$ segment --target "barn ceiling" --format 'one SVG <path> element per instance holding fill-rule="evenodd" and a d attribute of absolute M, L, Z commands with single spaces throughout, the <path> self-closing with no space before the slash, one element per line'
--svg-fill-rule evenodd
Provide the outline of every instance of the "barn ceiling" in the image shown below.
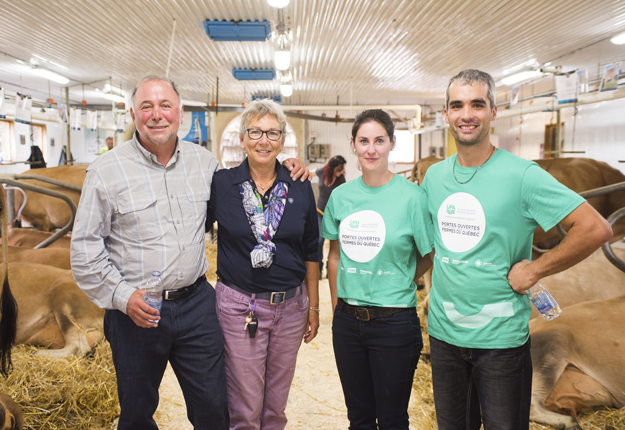
<path fill-rule="evenodd" d="M 625 45 L 617 46 L 608 42 L 611 37 L 625 30 L 625 2 L 610 0 L 293 0 L 283 9 L 284 21 L 292 31 L 291 66 L 293 93 L 284 104 L 327 105 L 349 105 L 439 103 L 448 79 L 463 68 L 478 68 L 489 72 L 497 79 L 526 67 L 534 67 L 549 62 L 569 69 L 582 68 L 594 79 L 605 64 L 625 59 Z M 149 73 L 166 73 L 171 44 L 170 77 L 179 84 L 183 98 L 202 102 L 215 101 L 219 77 L 219 103 L 239 104 L 249 100 L 251 94 L 278 94 L 279 81 L 238 81 L 232 77 L 232 68 L 272 68 L 274 47 L 271 42 L 214 42 L 204 33 L 203 20 L 269 20 L 275 29 L 279 11 L 260 0 L 0 0 L 0 86 L 42 98 L 60 99 L 61 85 L 36 77 L 25 63 L 34 63 L 71 78 L 71 101 L 78 102 L 84 98 L 94 104 L 106 101 L 94 90 L 109 82 L 128 91 L 143 76 Z"/>

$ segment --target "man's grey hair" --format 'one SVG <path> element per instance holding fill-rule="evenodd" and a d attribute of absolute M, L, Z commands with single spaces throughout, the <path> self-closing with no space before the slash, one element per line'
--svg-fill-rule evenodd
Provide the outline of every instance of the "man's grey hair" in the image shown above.
<path fill-rule="evenodd" d="M 165 76 L 161 75 L 154 74 L 152 75 L 148 75 L 142 78 L 136 85 L 132 93 L 131 98 L 131 104 L 134 105 L 134 98 L 137 92 L 139 87 L 143 84 L 150 81 L 160 81 L 170 85 L 177 96 L 181 108 L 182 106 L 182 100 L 179 92 L 175 84 L 172 80 Z"/>
<path fill-rule="evenodd" d="M 241 120 L 239 133 L 241 138 L 243 138 L 251 121 L 256 118 L 261 118 L 267 115 L 273 115 L 280 124 L 280 128 L 283 133 L 283 137 L 285 136 L 287 124 L 286 117 L 280 105 L 272 100 L 270 99 L 258 99 L 251 102 L 245 109 L 242 115 Z"/>
<path fill-rule="evenodd" d="M 450 100 L 449 91 L 450 86 L 456 81 L 458 81 L 460 85 L 471 85 L 475 82 L 486 84 L 488 88 L 487 96 L 490 103 L 490 109 L 496 106 L 495 99 L 496 101 L 496 89 L 494 80 L 490 74 L 476 69 L 467 69 L 462 71 L 450 79 L 446 91 L 446 97 L 445 108 L 448 109 Z"/>

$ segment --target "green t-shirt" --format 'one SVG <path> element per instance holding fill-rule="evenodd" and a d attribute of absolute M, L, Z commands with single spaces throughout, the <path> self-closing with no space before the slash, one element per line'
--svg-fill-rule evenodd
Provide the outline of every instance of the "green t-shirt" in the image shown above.
<path fill-rule="evenodd" d="M 420 187 L 397 174 L 388 183 L 380 187 L 369 187 L 364 184 L 361 177 L 348 182 L 335 189 L 331 195 L 324 214 L 321 233 L 324 238 L 340 241 L 340 259 L 337 277 L 337 296 L 352 305 L 398 307 L 416 307 L 416 286 L 413 280 L 416 269 L 416 256 L 417 248 L 422 256 L 432 251 L 432 243 L 428 235 L 432 222 L 427 211 L 427 197 Z"/>
<path fill-rule="evenodd" d="M 430 234 L 435 244 L 435 253 L 432 290 L 430 296 L 428 331 L 434 337 L 456 346 L 493 349 L 519 347 L 527 341 L 529 334 L 528 323 L 531 310 L 529 296 L 516 293 L 509 285 L 507 278 L 510 268 L 519 261 L 531 258 L 533 232 L 539 225 L 547 232 L 586 200 L 561 184 L 535 163 L 520 158 L 499 148 L 467 184 L 458 184 L 469 179 L 478 167 L 464 168 L 456 163 L 454 179 L 453 168 L 456 155 L 429 168 L 423 184 L 428 196 L 428 206 L 435 230 Z"/>

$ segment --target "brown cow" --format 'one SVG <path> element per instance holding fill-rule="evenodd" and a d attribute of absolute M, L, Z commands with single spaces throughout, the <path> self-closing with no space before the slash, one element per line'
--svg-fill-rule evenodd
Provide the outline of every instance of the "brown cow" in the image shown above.
<path fill-rule="evenodd" d="M 625 274 L 608 261 L 601 250 L 597 250 L 591 256 L 574 266 L 562 272 L 544 278 L 540 281 L 548 290 L 563 309 L 578 303 L 589 301 L 608 299 L 625 294 Z M 613 248 L 615 254 L 620 258 L 625 260 L 625 249 Z M 535 318 L 541 314 L 533 306 L 530 318 Z"/>
<path fill-rule="evenodd" d="M 556 178 L 559 182 L 578 193 L 625 181 L 625 176 L 618 170 L 603 162 L 587 158 L 558 158 L 552 159 L 533 160 L 542 168 Z M 587 200 L 601 215 L 607 218 L 618 209 L 625 207 L 625 190 L 621 190 Z M 540 227 L 534 232 L 534 244 L 540 244 L 539 247 L 550 247 L 551 241 L 558 240 L 560 237 L 555 228 L 545 233 Z M 615 238 L 622 238 L 624 230 L 618 223 L 614 227 Z"/>
<path fill-rule="evenodd" d="M 0 430 L 23 430 L 23 417 L 21 409 L 17 403 L 12 398 L 6 394 L 0 392 Z"/>
<path fill-rule="evenodd" d="M 431 156 L 429 157 L 423 158 L 417 161 L 413 167 L 410 180 L 417 183 L 421 185 L 422 183 L 428 168 L 432 165 L 444 160 L 441 158 Z"/>
<path fill-rule="evenodd" d="M 60 199 L 35 192 L 24 190 L 27 197 L 27 203 L 21 214 L 21 220 L 44 231 L 50 231 L 55 229 L 64 227 L 70 221 L 71 215 L 71 211 L 67 203 Z M 27 174 L 34 174 L 58 180 L 69 183 L 73 185 L 82 186 L 86 176 L 86 170 L 88 166 L 84 165 L 78 166 L 62 166 L 31 170 L 22 173 Z M 80 192 L 72 190 L 36 180 L 22 180 L 25 182 L 41 186 L 53 190 L 61 192 L 69 196 L 78 207 L 80 196 Z M 23 200 L 21 193 L 15 192 L 15 207 L 19 209 Z"/>
<path fill-rule="evenodd" d="M 33 248 L 53 235 L 53 233 L 30 229 L 22 228 L 14 228 L 9 228 L 8 239 L 8 244 L 11 246 L 18 246 L 22 247 Z M 70 248 L 71 237 L 68 235 L 64 235 L 48 246 L 48 248 Z"/>
<path fill-rule="evenodd" d="M 625 406 L 625 337 L 623 330 L 625 323 L 625 294 L 615 298 L 582 303 L 570 307 L 558 318 L 550 322 L 537 318 L 530 321 L 530 330 L 532 346 L 531 351 L 534 370 L 533 374 L 531 412 L 530 418 L 534 421 L 566 429 L 582 429 L 575 418 L 548 410 L 546 405 L 559 412 L 565 411 L 574 415 L 578 412 L 604 406 L 618 408 Z"/>
<path fill-rule="evenodd" d="M 74 281 L 70 270 L 64 270 L 45 265 L 28 263 L 9 263 L 9 282 L 18 307 L 16 343 L 40 346 L 51 349 L 38 351 L 41 355 L 54 356 L 80 355 L 91 349 L 103 336 L 103 321 L 104 311 L 91 302 Z M 0 276 L 4 276 L 3 269 Z"/>
<path fill-rule="evenodd" d="M 22 262 L 48 265 L 54 267 L 66 270 L 71 270 L 70 259 L 70 250 L 62 248 L 50 248 L 34 249 L 17 246 L 10 246 L 8 249 L 9 263 Z M 0 255 L 0 262 L 3 261 L 1 253 Z"/>

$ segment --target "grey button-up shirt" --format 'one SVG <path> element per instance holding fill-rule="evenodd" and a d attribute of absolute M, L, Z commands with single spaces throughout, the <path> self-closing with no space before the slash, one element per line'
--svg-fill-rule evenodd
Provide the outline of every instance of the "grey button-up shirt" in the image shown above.
<path fill-rule="evenodd" d="M 214 156 L 204 148 L 189 142 L 179 140 L 174 154 L 166 166 L 158 163 L 156 157 L 140 145 L 135 138 L 102 155 L 88 168 L 72 234 L 71 253 L 72 272 L 78 285 L 96 305 L 102 308 L 126 311 L 127 302 L 134 291 L 142 287 L 153 271 L 160 270 L 164 289 L 178 289 L 189 285 L 209 269 L 205 254 L 204 228 L 213 173 L 219 166 Z"/>

